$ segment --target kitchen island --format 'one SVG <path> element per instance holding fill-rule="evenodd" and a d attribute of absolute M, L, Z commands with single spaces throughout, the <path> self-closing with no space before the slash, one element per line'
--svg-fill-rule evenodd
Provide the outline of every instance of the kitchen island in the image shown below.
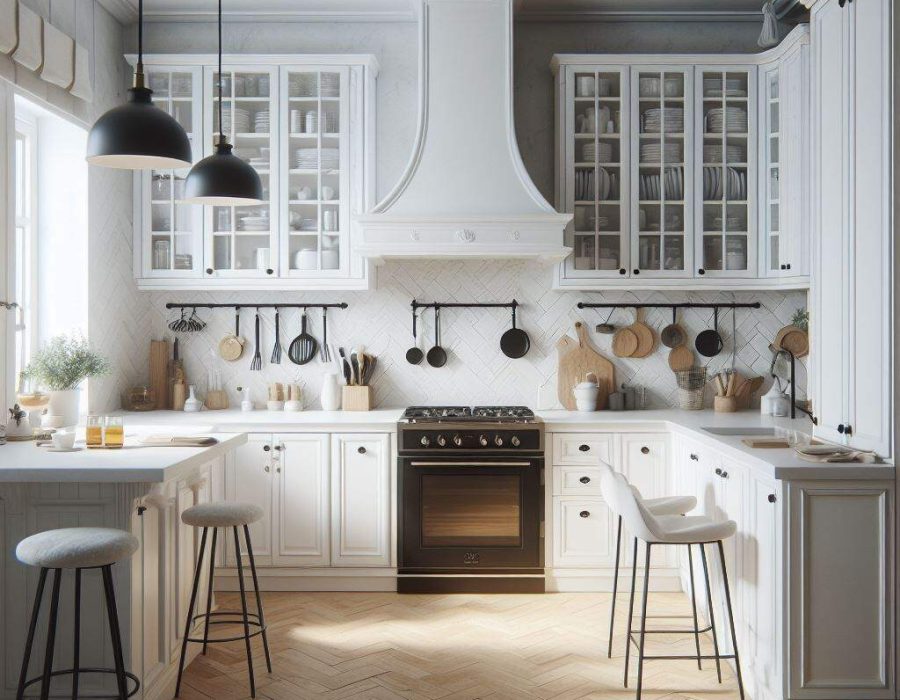
<path fill-rule="evenodd" d="M 0 447 L 0 534 L 5 552 L 0 564 L 2 603 L 0 610 L 0 653 L 5 661 L 0 669 L 0 698 L 14 698 L 24 641 L 39 571 L 19 563 L 14 555 L 17 542 L 34 533 L 59 527 L 100 526 L 127 530 L 137 537 L 141 546 L 131 559 L 113 566 L 126 665 L 142 682 L 142 698 L 171 698 L 199 540 L 193 528 L 181 524 L 180 515 L 186 508 L 209 499 L 211 471 L 220 469 L 227 455 L 248 441 L 244 433 L 216 433 L 217 444 L 207 447 L 148 447 L 138 444 L 142 435 L 157 433 L 197 433 L 195 429 L 184 430 L 173 420 L 167 428 L 137 426 L 133 419 L 126 424 L 126 443 L 122 449 L 51 452 L 30 442 L 12 442 Z M 113 666 L 98 571 L 88 570 L 83 573 L 81 663 L 85 666 Z M 55 668 L 70 668 L 72 656 L 72 575 L 63 575 L 60 618 L 56 639 Z M 82 683 L 84 693 L 111 692 L 112 685 L 86 675 Z M 46 623 L 42 617 L 34 647 L 43 650 Z M 36 675 L 43 653 L 33 653 L 30 677 Z M 65 693 L 62 685 L 53 690 Z"/>

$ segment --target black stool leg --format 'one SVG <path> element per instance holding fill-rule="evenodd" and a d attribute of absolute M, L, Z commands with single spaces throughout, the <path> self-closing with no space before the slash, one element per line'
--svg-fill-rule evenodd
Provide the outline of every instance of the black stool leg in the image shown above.
<path fill-rule="evenodd" d="M 712 598 L 711 595 L 711 589 L 707 559 L 704 544 L 700 543 L 699 545 L 701 553 L 704 573 L 706 584 L 707 602 L 709 614 L 709 620 L 713 637 L 714 649 L 716 660 L 716 665 L 718 680 L 720 684 L 722 683 L 721 668 L 721 664 L 719 656 L 719 650 Z"/>
<path fill-rule="evenodd" d="M 20 674 L 17 692 L 16 696 L 16 700 L 22 700 L 24 695 L 24 691 L 33 644 L 35 632 L 48 571 L 46 568 L 41 568 L 33 606 L 31 620 L 29 626 Z"/>
<path fill-rule="evenodd" d="M 689 569 L 691 592 L 691 597 L 693 618 L 694 628 L 695 644 L 697 655 L 697 659 L 698 669 L 702 670 L 702 666 L 699 636 L 699 629 L 697 613 L 696 594 L 693 565 L 692 550 L 692 545 L 688 544 Z"/>
<path fill-rule="evenodd" d="M 204 640 L 202 650 L 202 654 L 205 656 L 207 652 L 207 643 L 209 631 L 212 597 L 213 599 L 213 590 L 216 550 L 218 528 L 213 528 L 213 532 L 211 545 L 208 588 L 207 593 L 208 593 L 206 611 L 206 615 L 204 623 Z"/>
<path fill-rule="evenodd" d="M 741 700 L 744 700 L 744 691 L 735 629 L 733 615 L 725 558 L 723 543 L 720 539 L 717 543 L 722 570 L 723 582 L 728 613 L 733 650 L 739 691 Z"/>
<path fill-rule="evenodd" d="M 622 518 L 620 515 L 618 519 L 615 561 L 614 578 L 611 605 L 609 628 L 608 651 L 608 659 L 612 656 L 613 637 L 615 614 L 618 581 L 620 560 L 620 551 L 622 527 Z"/>
<path fill-rule="evenodd" d="M 186 655 L 186 651 L 192 623 L 200 579 L 208 529 L 204 527 L 202 532 L 200 548 L 192 586 L 192 590 L 190 602 L 188 608 L 188 613 L 185 625 L 176 684 L 175 697 L 179 696 L 180 688 Z"/>
<path fill-rule="evenodd" d="M 638 660 L 638 673 L 636 693 L 637 700 L 640 700 L 642 691 L 642 676 L 644 656 L 647 611 L 649 591 L 650 565 L 651 555 L 651 543 L 647 542 L 646 545 L 645 564 L 642 605 L 640 637 Z"/>
<path fill-rule="evenodd" d="M 72 690 L 72 700 L 77 700 L 78 696 L 80 656 L 80 627 L 81 605 L 81 577 L 82 569 L 75 569 L 74 592 L 74 618 L 73 667 Z"/>
<path fill-rule="evenodd" d="M 241 559 L 239 537 L 236 525 L 233 529 L 236 561 L 239 580 L 243 621 L 248 667 L 251 697 L 255 699 L 255 682 L 254 678 L 252 656 L 249 623 L 246 596 Z"/>
<path fill-rule="evenodd" d="M 49 615 L 47 638 L 40 697 L 41 700 L 48 700 L 50 689 L 53 660 L 58 612 L 59 595 L 60 589 L 61 569 L 54 569 L 54 576 Z"/>
<path fill-rule="evenodd" d="M 258 620 L 259 620 L 268 673 L 272 673 L 272 668 L 267 639 L 267 635 L 261 598 L 251 541 L 250 536 L 249 528 L 246 523 L 243 527 L 254 587 L 257 606 Z"/>
<path fill-rule="evenodd" d="M 628 676 L 630 656 L 631 638 L 631 629 L 633 614 L 636 580 L 636 567 L 638 544 L 637 538 L 634 538 L 631 586 L 628 619 L 627 617 L 625 668 L 624 675 L 624 687 L 628 688 Z"/>
<path fill-rule="evenodd" d="M 111 569 L 111 565 L 102 566 L 102 572 L 113 651 L 118 691 L 120 700 L 124 700 L 128 697 L 127 680 L 125 673 L 121 635 Z"/>

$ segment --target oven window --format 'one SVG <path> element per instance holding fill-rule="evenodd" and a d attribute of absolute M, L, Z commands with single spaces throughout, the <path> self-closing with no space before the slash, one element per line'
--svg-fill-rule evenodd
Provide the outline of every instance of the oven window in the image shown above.
<path fill-rule="evenodd" d="M 522 546 L 520 493 L 521 481 L 519 475 L 457 474 L 434 474 L 422 476 L 422 546 L 427 547 L 477 546 L 514 547 Z"/>

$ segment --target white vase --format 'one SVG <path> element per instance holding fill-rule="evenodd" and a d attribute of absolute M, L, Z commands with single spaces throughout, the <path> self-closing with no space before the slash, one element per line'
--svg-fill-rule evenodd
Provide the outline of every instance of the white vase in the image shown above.
<path fill-rule="evenodd" d="M 339 409 L 341 404 L 341 392 L 336 373 L 331 372 L 325 374 L 323 377 L 320 399 L 323 411 L 335 411 Z"/>
<path fill-rule="evenodd" d="M 49 394 L 48 414 L 62 417 L 62 426 L 68 427 L 77 425 L 79 419 L 80 389 L 72 389 L 74 390 L 52 391 L 48 392 Z"/>

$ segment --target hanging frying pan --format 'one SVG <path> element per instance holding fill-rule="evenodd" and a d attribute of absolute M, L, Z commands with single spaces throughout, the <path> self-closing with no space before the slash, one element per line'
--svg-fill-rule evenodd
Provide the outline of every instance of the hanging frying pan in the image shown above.
<path fill-rule="evenodd" d="M 663 345 L 671 349 L 677 348 L 685 343 L 686 339 L 686 335 L 684 330 L 677 322 L 676 315 L 677 311 L 676 307 L 672 307 L 672 323 L 663 328 L 660 334 L 660 338 Z"/>
<path fill-rule="evenodd" d="M 503 333 L 500 340 L 501 351 L 508 357 L 515 359 L 523 357 L 530 350 L 530 339 L 527 333 L 523 330 L 516 327 L 516 307 L 515 303 L 512 308 L 512 327 Z"/>
<path fill-rule="evenodd" d="M 412 330 L 414 342 L 413 346 L 408 349 L 406 353 L 406 358 L 407 362 L 414 365 L 418 365 L 422 361 L 424 354 L 422 350 L 418 347 L 417 334 L 417 318 L 415 306 L 413 307 L 412 314 Z"/>
<path fill-rule="evenodd" d="M 440 319 L 439 317 L 440 307 L 435 306 L 434 316 L 435 330 L 435 344 L 427 353 L 426 358 L 429 365 L 435 368 L 445 366 L 447 359 L 447 353 L 440 344 Z"/>
<path fill-rule="evenodd" d="M 718 307 L 714 311 L 714 328 L 702 331 L 695 339 L 695 347 L 700 354 L 706 357 L 713 357 L 720 353 L 724 345 L 723 340 L 717 329 L 718 323 Z"/>

